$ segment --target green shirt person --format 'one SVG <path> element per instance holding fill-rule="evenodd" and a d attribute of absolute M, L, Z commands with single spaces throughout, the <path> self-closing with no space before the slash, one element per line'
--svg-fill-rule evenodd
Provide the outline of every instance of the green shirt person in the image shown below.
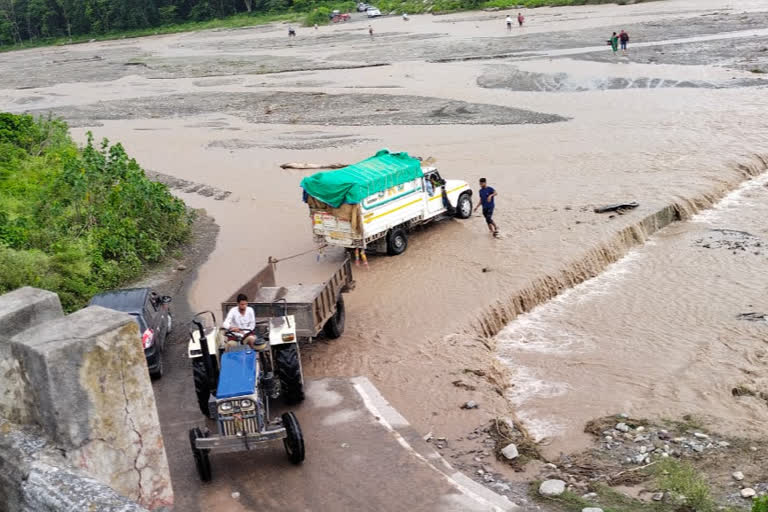
<path fill-rule="evenodd" d="M 618 51 L 619 38 L 616 32 L 613 32 L 613 33 L 610 39 L 610 44 L 614 53 Z"/>

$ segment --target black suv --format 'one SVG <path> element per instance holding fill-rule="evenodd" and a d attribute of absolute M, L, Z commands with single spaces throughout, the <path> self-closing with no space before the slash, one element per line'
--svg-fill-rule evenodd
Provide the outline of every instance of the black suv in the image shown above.
<path fill-rule="evenodd" d="M 96 305 L 130 314 L 138 325 L 141 336 L 141 341 L 146 357 L 150 375 L 154 379 L 160 378 L 163 373 L 163 366 L 162 355 L 166 339 L 172 330 L 172 318 L 169 308 L 169 304 L 172 300 L 170 296 L 161 296 L 148 288 L 129 289 L 115 290 L 101 293 L 93 297 L 88 305 Z"/>

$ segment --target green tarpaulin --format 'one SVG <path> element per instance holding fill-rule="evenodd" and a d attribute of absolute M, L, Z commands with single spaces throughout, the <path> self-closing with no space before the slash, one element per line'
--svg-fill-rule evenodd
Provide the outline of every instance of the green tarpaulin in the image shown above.
<path fill-rule="evenodd" d="M 356 204 L 371 195 L 422 176 L 421 163 L 417 158 L 411 157 L 406 153 L 391 153 L 386 149 L 378 151 L 376 155 L 360 162 L 337 170 L 317 173 L 302 180 L 301 186 L 307 194 L 336 208 L 345 203 Z"/>

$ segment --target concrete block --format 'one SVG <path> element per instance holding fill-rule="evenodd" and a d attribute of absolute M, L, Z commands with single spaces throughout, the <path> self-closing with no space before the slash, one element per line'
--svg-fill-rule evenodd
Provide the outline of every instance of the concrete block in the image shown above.
<path fill-rule="evenodd" d="M 64 316 L 58 296 L 54 293 L 44 290 L 28 287 L 23 287 L 0 296 L 0 335 L 9 338 L 27 329 Z"/>
<path fill-rule="evenodd" d="M 150 509 L 173 505 L 173 496 L 169 471 L 153 393 L 137 325 L 129 315 L 100 307 L 93 306 L 19 334 L 11 339 L 12 351 L 23 367 L 24 374 L 34 393 L 34 402 L 37 406 L 36 420 L 55 443 L 66 451 L 69 462 L 131 499 Z"/>
<path fill-rule="evenodd" d="M 34 406 L 29 400 L 30 396 L 26 388 L 26 382 L 19 362 L 12 356 L 9 344 L 9 338 L 25 330 L 63 316 L 63 311 L 57 295 L 47 291 L 28 287 L 24 287 L 0 296 L 0 416 L 18 424 L 26 424 L 32 421 Z"/>

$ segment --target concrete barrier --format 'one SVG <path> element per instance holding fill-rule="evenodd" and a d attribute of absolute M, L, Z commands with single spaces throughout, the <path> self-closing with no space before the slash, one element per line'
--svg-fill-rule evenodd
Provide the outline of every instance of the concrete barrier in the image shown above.
<path fill-rule="evenodd" d="M 129 315 L 98 307 L 90 307 L 64 317 L 56 294 L 30 288 L 23 288 L 0 297 L 0 406 L 0 416 L 15 424 L 38 426 L 43 437 L 64 454 L 62 461 L 150 510 L 169 507 L 173 505 L 173 491 L 153 393 L 137 325 Z M 5 462 L 14 469 L 28 475 L 24 482 L 29 490 L 72 472 L 53 464 L 14 465 L 15 456 L 6 454 Z M 46 505 L 40 500 L 38 510 L 57 510 L 54 503 Z M 91 508 L 87 510 L 124 510 L 120 508 Z M 25 496 L 20 490 L 15 499 Z M 94 495 L 95 505 L 102 502 Z M 84 484 L 83 490 L 94 487 Z"/>

